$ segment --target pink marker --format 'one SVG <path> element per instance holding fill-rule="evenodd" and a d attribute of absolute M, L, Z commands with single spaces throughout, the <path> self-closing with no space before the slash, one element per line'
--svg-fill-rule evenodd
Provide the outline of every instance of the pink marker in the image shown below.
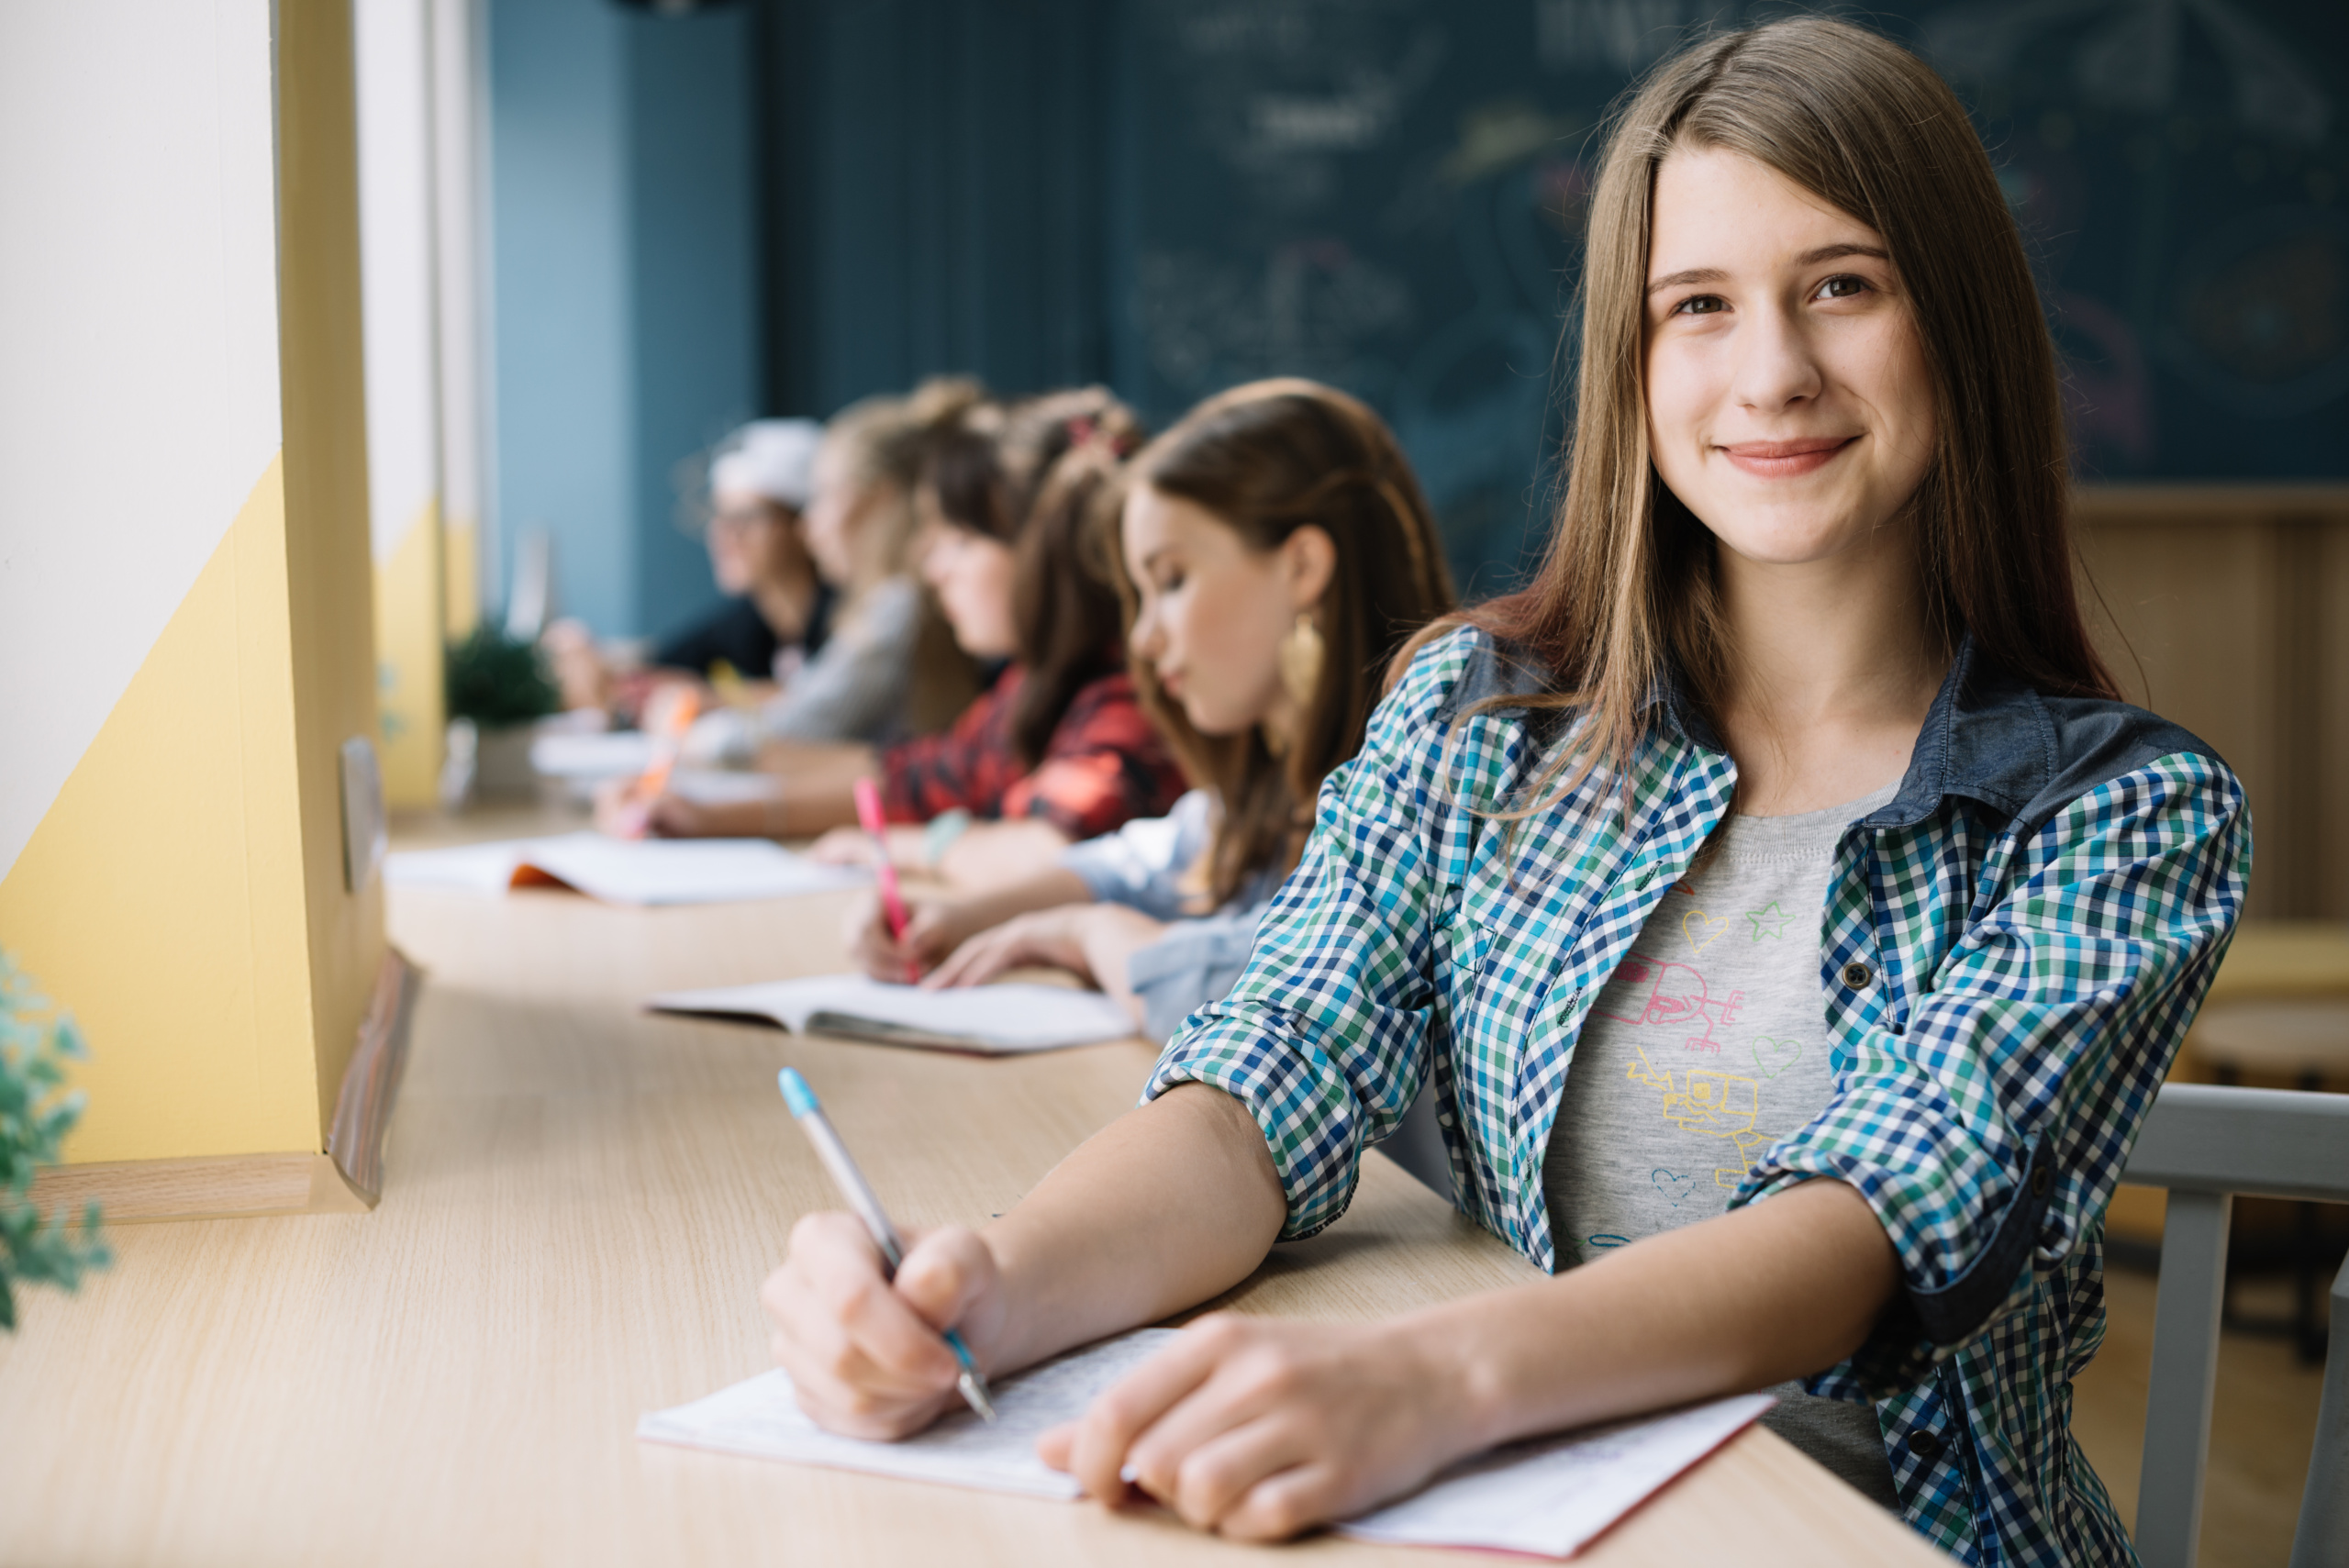
<path fill-rule="evenodd" d="M 876 875 L 890 933 L 894 940 L 902 941 L 909 920 L 891 854 L 879 792 L 870 776 L 858 778 L 854 786 L 854 797 L 862 827 L 874 840 L 876 857 Z M 907 958 L 910 977 L 918 981 L 921 973 L 917 961 Z"/>

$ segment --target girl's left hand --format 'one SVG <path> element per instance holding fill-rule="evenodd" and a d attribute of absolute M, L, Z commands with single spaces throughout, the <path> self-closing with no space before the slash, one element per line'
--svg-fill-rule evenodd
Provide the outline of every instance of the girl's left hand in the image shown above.
<path fill-rule="evenodd" d="M 1098 906 L 1074 904 L 1016 916 L 963 940 L 944 961 L 922 978 L 922 984 L 934 988 L 978 985 L 1015 968 L 1040 966 L 1062 968 L 1088 982 L 1096 981 L 1084 943 L 1083 921 L 1097 913 Z"/>
<path fill-rule="evenodd" d="M 1090 1496 L 1114 1505 L 1135 1485 L 1194 1526 L 1241 1540 L 1275 1540 L 1355 1513 L 1415 1488 L 1449 1462 L 1475 1449 L 1465 1370 L 1400 1321 L 1363 1327 L 1268 1319 L 1219 1312 L 1197 1318 L 1176 1341 L 1098 1396 L 1082 1419 L 1049 1430 L 1037 1442 L 1040 1458 L 1076 1477 Z"/>
<path fill-rule="evenodd" d="M 848 866 L 871 866 L 876 862 L 874 837 L 860 827 L 839 827 L 824 832 L 808 846 L 807 853 L 818 862 Z M 892 862 L 901 873 L 922 873 L 929 870 L 922 859 L 922 829 L 894 825 L 885 831 Z"/>

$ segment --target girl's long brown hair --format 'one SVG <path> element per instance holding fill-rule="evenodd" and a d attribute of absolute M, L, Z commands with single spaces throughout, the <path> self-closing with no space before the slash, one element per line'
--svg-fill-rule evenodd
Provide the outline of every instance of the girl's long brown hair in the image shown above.
<path fill-rule="evenodd" d="M 1720 606 L 1713 536 L 1662 484 L 1651 464 L 1643 373 L 1646 289 L 1655 171 L 1675 148 L 1723 149 L 1753 159 L 1880 233 L 1907 295 L 1936 397 L 1939 444 L 1909 511 L 1931 632 L 1947 643 L 1970 631 L 1985 659 L 2044 693 L 2114 697 L 2118 688 L 2090 642 L 2076 593 L 2065 447 L 2053 346 L 2022 247 L 1986 152 L 1953 91 L 1921 61 L 1875 32 L 1806 16 L 1701 41 L 1659 65 L 1615 117 L 1595 189 L 1581 295 L 1582 348 L 1565 484 L 1544 559 L 1530 586 L 1463 617 L 1545 665 L 1553 692 L 1534 703 L 1581 709 L 1587 718 L 1531 794 L 1552 799 L 1594 770 L 1623 777 L 1644 734 L 1647 696 L 1675 669 L 1699 706 L 1712 708 L 1725 690 L 1729 649 Z"/>
<path fill-rule="evenodd" d="M 1141 442 L 1141 426 L 1130 410 L 1105 388 L 1090 387 L 1044 395 L 1008 406 L 982 406 L 970 409 L 932 448 L 923 479 L 947 519 L 1007 542 L 1013 550 L 1012 616 L 1017 641 L 1015 659 L 1027 672 L 1012 706 L 1008 727 L 1013 748 L 1025 768 L 1037 766 L 1078 690 L 1123 666 L 1122 613 L 1105 534 L 1104 510 L 1127 455 Z"/>
<path fill-rule="evenodd" d="M 1278 378 L 1236 387 L 1203 402 L 1137 455 L 1126 480 L 1207 508 L 1259 552 L 1275 549 L 1301 526 L 1321 527 L 1335 545 L 1335 564 L 1314 617 L 1326 651 L 1318 685 L 1285 755 L 1275 755 L 1258 728 L 1238 736 L 1205 736 L 1158 685 L 1147 660 L 1134 660 L 1134 677 L 1144 705 L 1193 780 L 1217 790 L 1222 814 L 1205 865 L 1207 891 L 1219 906 L 1266 867 L 1286 871 L 1297 861 L 1312 800 L 1325 774 L 1358 751 L 1385 665 L 1400 643 L 1455 602 L 1440 541 L 1419 484 L 1395 438 L 1376 414 L 1353 397 L 1311 381 Z"/>

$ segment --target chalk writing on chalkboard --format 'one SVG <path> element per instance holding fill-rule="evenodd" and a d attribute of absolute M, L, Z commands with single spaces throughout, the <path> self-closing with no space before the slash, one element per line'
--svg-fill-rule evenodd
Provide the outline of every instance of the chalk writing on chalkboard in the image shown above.
<path fill-rule="evenodd" d="M 1363 395 L 1397 424 L 1464 566 L 1513 556 L 1545 501 L 1545 462 L 1559 443 L 1584 212 L 1606 111 L 1639 73 L 1696 34 L 1811 9 L 1851 14 L 1914 47 L 1949 78 L 1976 119 L 2030 250 L 2062 358 L 2077 463 L 2089 477 L 2349 477 L 2349 8 L 2332 0 L 1888 0 L 1865 9 L 1731 0 L 1531 0 L 1465 6 L 1428 0 L 1136 0 L 1118 112 L 1128 148 L 1130 262 L 1119 311 L 1141 401 L 1161 417 L 1243 376 L 1286 373 L 1324 376 Z"/>

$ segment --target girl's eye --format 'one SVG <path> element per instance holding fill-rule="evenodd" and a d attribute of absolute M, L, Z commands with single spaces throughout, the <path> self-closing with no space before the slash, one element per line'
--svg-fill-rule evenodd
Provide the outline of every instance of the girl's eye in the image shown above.
<path fill-rule="evenodd" d="M 1718 295 L 1698 295 L 1683 300 L 1674 306 L 1673 315 L 1697 315 L 1716 314 L 1727 309 L 1726 302 Z"/>
<path fill-rule="evenodd" d="M 1827 279 L 1820 285 L 1816 297 L 1826 298 L 1849 298 L 1869 291 L 1870 286 L 1865 279 L 1852 274 L 1839 274 Z"/>

